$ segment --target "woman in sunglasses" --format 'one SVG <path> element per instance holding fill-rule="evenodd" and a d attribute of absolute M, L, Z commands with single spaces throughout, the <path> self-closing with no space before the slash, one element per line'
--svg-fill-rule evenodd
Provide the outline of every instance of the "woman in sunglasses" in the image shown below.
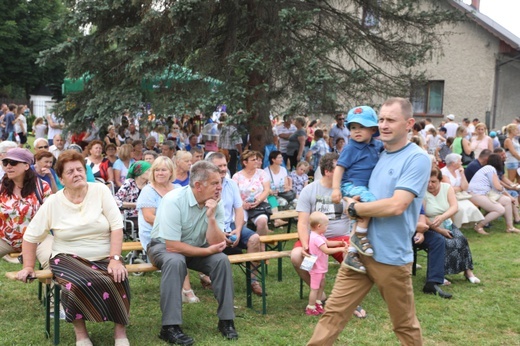
<path fill-rule="evenodd" d="M 30 167 L 33 162 L 33 155 L 29 150 L 22 148 L 13 148 L 8 151 L 2 160 L 2 164 L 5 174 L 0 185 L 0 258 L 7 254 L 12 253 L 21 252 L 22 238 L 26 228 L 33 217 L 43 202 L 51 193 L 51 187 L 44 181 L 38 179 L 35 173 Z M 52 236 L 49 235 L 42 243 L 38 245 L 37 254 L 38 259 L 45 269 L 48 265 L 48 261 L 51 253 Z"/>

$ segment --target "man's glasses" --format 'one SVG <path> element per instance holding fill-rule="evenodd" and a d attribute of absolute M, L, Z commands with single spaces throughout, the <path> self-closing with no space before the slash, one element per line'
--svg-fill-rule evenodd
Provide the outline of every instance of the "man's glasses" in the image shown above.
<path fill-rule="evenodd" d="M 50 147 L 47 145 L 43 146 L 39 146 L 35 148 L 39 149 L 47 149 Z"/>
<path fill-rule="evenodd" d="M 345 118 L 338 118 L 336 119 L 340 121 L 345 120 Z"/>
<path fill-rule="evenodd" d="M 21 162 L 8 159 L 4 159 L 2 162 L 3 166 L 6 167 L 9 165 L 13 166 L 13 167 L 17 165 Z"/>

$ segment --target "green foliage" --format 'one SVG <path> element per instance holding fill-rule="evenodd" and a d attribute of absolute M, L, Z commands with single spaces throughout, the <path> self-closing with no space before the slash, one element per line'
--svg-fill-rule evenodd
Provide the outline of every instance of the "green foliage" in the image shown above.
<path fill-rule="evenodd" d="M 318 1 L 283 0 L 271 1 L 246 0 L 242 1 L 175 1 L 171 0 L 122 2 L 111 0 L 89 1 L 67 0 L 68 14 L 57 23 L 57 27 L 70 29 L 89 28 L 46 52 L 46 61 L 58 56 L 69 56 L 68 75 L 77 78 L 88 72 L 92 76 L 82 96 L 71 96 L 74 106 L 65 117 L 73 125 L 93 113 L 106 123 L 117 113 L 141 102 L 152 102 L 157 113 L 192 111 L 199 108 L 212 110 L 217 103 L 227 103 L 232 111 L 242 107 L 249 115 L 250 123 L 268 128 L 268 115 L 271 110 L 312 113 L 329 113 L 361 103 L 374 103 L 379 97 L 407 95 L 411 79 L 417 79 L 422 75 L 413 69 L 431 57 L 433 51 L 439 48 L 439 36 L 434 32 L 437 25 L 455 22 L 457 16 L 446 0 L 423 2 L 412 0 L 390 1 L 361 0 L 341 1 L 326 0 Z M 181 66 L 223 82 L 221 86 L 209 87 L 205 81 L 170 78 L 161 82 L 152 94 L 140 89 L 142 78 L 155 78 L 173 70 L 175 66 Z M 363 8 L 376 15 L 378 26 L 366 27 L 362 20 Z M 99 107 L 107 111 L 101 114 Z"/>
<path fill-rule="evenodd" d="M 61 85 L 64 74 L 64 61 L 63 57 L 58 56 L 49 61 L 45 66 L 37 65 L 40 52 L 56 45 L 65 40 L 65 36 L 61 30 L 54 31 L 49 29 L 49 25 L 56 21 L 61 15 L 65 9 L 60 0 L 38 1 L 20 1 L 8 0 L 0 2 L 0 57 L 0 85 L 12 87 L 11 91 L 23 90 L 23 96 L 18 93 L 11 94 L 11 97 L 27 97 L 32 90 L 40 85 L 47 85 L 54 90 Z"/>

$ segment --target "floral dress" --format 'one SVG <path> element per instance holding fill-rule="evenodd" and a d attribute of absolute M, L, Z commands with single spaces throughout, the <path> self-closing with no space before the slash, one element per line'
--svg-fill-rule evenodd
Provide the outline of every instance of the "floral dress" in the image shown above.
<path fill-rule="evenodd" d="M 138 187 L 134 179 L 128 178 L 120 188 L 116 194 L 115 193 L 115 198 L 117 206 L 121 209 L 123 206 L 123 202 L 136 203 L 141 191 Z M 125 208 L 124 213 L 127 218 L 138 218 L 138 212 L 136 208 L 126 209 Z"/>
<path fill-rule="evenodd" d="M 305 184 L 309 179 L 307 174 L 298 175 L 294 170 L 292 173 L 291 171 L 290 177 L 293 181 L 292 189 L 298 195 L 298 197 Z"/>
<path fill-rule="evenodd" d="M 24 198 L 14 195 L 9 196 L 5 190 L 0 193 L 0 239 L 4 241 L 16 251 L 21 251 L 23 236 L 28 225 L 38 210 L 40 206 L 38 199 L 35 192 Z M 50 186 L 44 181 L 42 181 L 43 197 L 42 195 L 43 202 L 52 192 Z"/>
<path fill-rule="evenodd" d="M 243 175 L 242 171 L 238 172 L 234 175 L 232 179 L 238 184 L 239 189 L 242 200 L 248 202 L 252 202 L 252 198 L 257 199 L 259 195 L 263 192 L 264 188 L 263 183 L 271 181 L 268 175 L 265 171 L 257 168 L 255 174 L 249 179 Z"/>

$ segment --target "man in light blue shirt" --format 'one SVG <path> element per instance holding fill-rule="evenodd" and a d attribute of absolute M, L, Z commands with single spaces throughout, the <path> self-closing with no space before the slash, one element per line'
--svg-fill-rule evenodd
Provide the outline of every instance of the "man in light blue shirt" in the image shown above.
<path fill-rule="evenodd" d="M 246 249 L 248 253 L 261 252 L 261 245 L 259 235 L 247 227 L 244 218 L 244 212 L 242 206 L 242 201 L 237 183 L 231 179 L 226 177 L 227 171 L 227 161 L 225 155 L 218 152 L 214 152 L 206 159 L 218 167 L 220 171 L 220 175 L 222 179 L 222 196 L 221 200 L 224 208 L 225 217 L 223 230 L 226 234 L 228 247 L 235 248 Z M 262 288 L 260 284 L 256 279 L 256 269 L 252 274 L 252 280 L 251 284 L 252 292 L 258 296 L 262 296 Z"/>
<path fill-rule="evenodd" d="M 359 255 L 368 273 L 362 274 L 348 268 L 343 264 L 338 272 L 332 293 L 327 301 L 326 311 L 319 321 L 308 345 L 332 345 L 357 306 L 376 283 L 388 307 L 395 334 L 403 345 L 422 345 L 422 337 L 421 328 L 416 315 L 411 274 L 413 259 L 412 238 L 415 232 L 421 205 L 430 176 L 431 162 L 426 152 L 407 140 L 407 133 L 414 126 L 413 109 L 409 100 L 401 98 L 392 98 L 384 102 L 379 114 L 379 125 L 380 139 L 384 142 L 386 150 L 382 154 L 369 179 L 369 190 L 376 195 L 377 200 L 373 202 L 360 203 L 351 198 L 345 197 L 348 204 L 348 212 L 351 218 L 371 217 L 368 236 L 374 250 L 374 257 Z"/>
<path fill-rule="evenodd" d="M 221 199 L 222 184 L 218 167 L 207 161 L 200 161 L 191 167 L 189 185 L 172 191 L 166 194 L 158 208 L 151 236 L 152 240 L 148 248 L 148 253 L 151 263 L 162 270 L 161 291 L 162 328 L 159 337 L 170 343 L 185 345 L 193 345 L 193 339 L 185 334 L 180 327 L 182 323 L 182 285 L 188 268 L 198 271 L 210 276 L 214 293 L 218 303 L 217 315 L 219 319 L 218 328 L 223 336 L 229 339 L 237 339 L 238 335 L 234 327 L 234 313 L 233 298 L 234 290 L 231 265 L 226 255 L 222 252 L 226 246 L 226 238 L 222 230 L 224 226 L 224 210 L 222 204 L 217 202 Z"/>

